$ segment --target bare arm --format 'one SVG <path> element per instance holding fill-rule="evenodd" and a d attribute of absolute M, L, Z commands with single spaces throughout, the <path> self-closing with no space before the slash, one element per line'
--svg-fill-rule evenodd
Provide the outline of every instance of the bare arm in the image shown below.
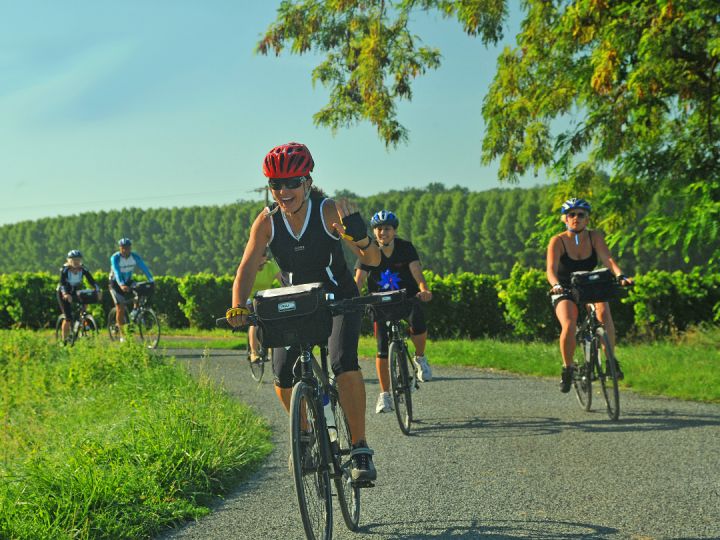
<path fill-rule="evenodd" d="M 561 241 L 559 237 L 555 236 L 551 240 L 548 246 L 546 260 L 546 278 L 553 288 L 559 284 L 558 271 L 559 261 L 561 254 Z"/>
<path fill-rule="evenodd" d="M 603 265 L 610 270 L 616 276 L 624 276 L 622 271 L 612 256 L 612 255 L 601 232 L 597 231 L 593 231 L 593 242 L 599 258 Z M 623 282 L 632 283 L 632 280 L 625 278 L 621 281 Z"/>
<path fill-rule="evenodd" d="M 417 261 L 412 261 L 409 265 L 409 269 L 413 277 L 417 283 L 420 291 L 416 296 L 422 301 L 426 302 L 432 299 L 432 294 L 428 287 L 423 274 L 421 264 L 419 260 L 415 260 Z"/>
<path fill-rule="evenodd" d="M 359 291 L 361 291 L 365 283 L 367 278 L 368 272 L 357 267 L 355 274 L 355 281 Z"/>
<path fill-rule="evenodd" d="M 242 260 L 238 267 L 233 285 L 232 294 L 232 307 L 244 307 L 251 292 L 260 264 L 265 253 L 266 247 L 270 240 L 271 230 L 270 216 L 263 210 L 257 217 L 251 228 L 249 239 L 244 252 Z"/>

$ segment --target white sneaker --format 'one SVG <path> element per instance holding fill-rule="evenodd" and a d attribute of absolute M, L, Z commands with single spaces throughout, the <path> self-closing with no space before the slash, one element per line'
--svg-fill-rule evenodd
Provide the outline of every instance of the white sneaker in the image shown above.
<path fill-rule="evenodd" d="M 427 359 L 425 355 L 421 356 L 415 356 L 414 361 L 417 371 L 417 375 L 418 379 L 422 382 L 426 382 L 432 380 L 432 372 Z"/>
<path fill-rule="evenodd" d="M 392 400 L 389 392 L 381 392 L 378 397 L 376 405 L 376 414 L 393 411 Z"/>
<path fill-rule="evenodd" d="M 120 337 L 118 341 L 121 342 L 125 342 L 125 338 L 124 337 Z"/>

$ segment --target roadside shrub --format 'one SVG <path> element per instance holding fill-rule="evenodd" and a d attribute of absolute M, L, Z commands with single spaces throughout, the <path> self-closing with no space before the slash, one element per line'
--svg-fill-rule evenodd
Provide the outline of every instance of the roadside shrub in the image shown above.
<path fill-rule="evenodd" d="M 215 328 L 215 319 L 224 315 L 231 302 L 233 277 L 228 275 L 218 277 L 208 273 L 201 273 L 184 277 L 180 281 L 178 289 L 184 300 L 181 307 L 191 326 L 196 328 L 205 329 Z"/>

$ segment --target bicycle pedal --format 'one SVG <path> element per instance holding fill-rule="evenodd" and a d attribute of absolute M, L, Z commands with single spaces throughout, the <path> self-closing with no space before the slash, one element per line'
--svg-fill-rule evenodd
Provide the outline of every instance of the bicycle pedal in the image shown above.
<path fill-rule="evenodd" d="M 353 487 L 364 488 L 370 488 L 375 487 L 375 485 L 372 481 L 364 480 L 360 480 L 356 481 L 352 482 Z"/>

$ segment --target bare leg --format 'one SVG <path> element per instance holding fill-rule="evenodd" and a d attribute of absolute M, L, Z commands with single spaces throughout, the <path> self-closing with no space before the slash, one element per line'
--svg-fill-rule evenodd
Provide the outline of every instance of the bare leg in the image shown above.
<path fill-rule="evenodd" d="M 66 318 L 64 318 L 62 324 L 61 329 L 61 333 L 63 341 L 67 340 L 69 334 L 71 330 L 71 321 Z"/>
<path fill-rule="evenodd" d="M 389 361 L 387 357 L 383 358 L 377 355 L 376 360 L 376 369 L 380 387 L 382 392 L 388 392 L 390 387 L 389 366 Z"/>
<path fill-rule="evenodd" d="M 559 302 L 556 308 L 556 315 L 561 325 L 560 348 L 563 364 L 566 367 L 572 365 L 576 346 L 575 338 L 577 317 L 578 313 L 576 304 L 568 300 L 564 300 Z"/>
<path fill-rule="evenodd" d="M 360 371 L 350 371 L 338 375 L 336 379 L 338 385 L 340 402 L 347 417 L 352 437 L 353 444 L 365 439 L 365 421 L 366 395 L 364 381 Z"/>
<path fill-rule="evenodd" d="M 119 336 L 122 337 L 124 336 L 124 332 L 123 327 L 126 319 L 125 315 L 126 309 L 125 304 L 119 302 L 116 306 L 116 322 L 119 332 Z"/>
<path fill-rule="evenodd" d="M 418 335 L 411 334 L 410 338 L 415 348 L 415 356 L 424 356 L 427 336 L 427 332 L 423 332 L 422 334 L 416 334 Z"/>

